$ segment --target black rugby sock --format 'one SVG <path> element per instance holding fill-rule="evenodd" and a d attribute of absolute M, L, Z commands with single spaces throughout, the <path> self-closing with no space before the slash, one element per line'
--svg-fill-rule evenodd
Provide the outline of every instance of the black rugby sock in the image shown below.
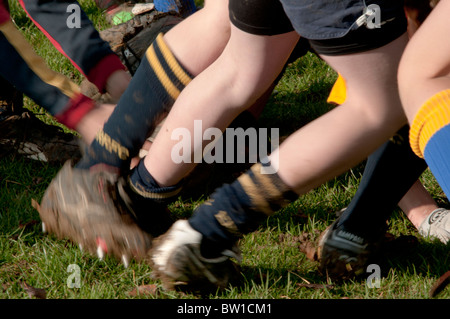
<path fill-rule="evenodd" d="M 254 231 L 266 218 L 296 199 L 299 196 L 288 188 L 276 173 L 272 174 L 262 174 L 261 170 L 264 166 L 260 164 L 255 164 L 250 169 L 231 184 L 226 184 L 216 190 L 210 199 L 196 209 L 193 215 L 189 220 L 190 225 L 196 230 L 203 234 L 202 253 L 204 257 L 214 257 L 226 249 L 231 249 L 234 243 L 245 234 Z"/>
<path fill-rule="evenodd" d="M 376 238 L 386 226 L 386 222 L 393 210 L 397 207 L 398 203 L 417 180 L 427 167 L 425 161 L 416 156 L 411 149 L 408 138 L 409 130 L 409 126 L 405 126 L 392 138 L 369 156 L 361 181 L 357 191 L 351 202 L 341 216 L 338 225 L 350 232 L 361 237 L 368 239 Z"/>
<path fill-rule="evenodd" d="M 127 172 L 132 157 L 137 155 L 147 136 L 152 133 L 161 116 L 170 110 L 181 91 L 191 80 L 192 76 L 181 66 L 164 41 L 161 33 L 147 51 L 136 73 L 133 77 L 127 89 L 119 100 L 118 104 L 110 117 L 87 150 L 85 155 L 77 166 L 79 168 L 87 168 L 100 163 L 109 165 Z"/>

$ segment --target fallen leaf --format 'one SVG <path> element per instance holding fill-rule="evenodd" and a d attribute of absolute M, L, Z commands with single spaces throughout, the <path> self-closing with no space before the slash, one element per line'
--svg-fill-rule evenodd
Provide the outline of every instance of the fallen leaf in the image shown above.
<path fill-rule="evenodd" d="M 31 204 L 33 208 L 34 208 L 38 211 L 40 210 L 40 206 L 38 202 L 34 199 L 31 199 Z"/>
<path fill-rule="evenodd" d="M 306 256 L 309 260 L 313 261 L 317 261 L 318 259 L 316 248 L 314 244 L 314 243 L 308 241 L 300 244 L 299 243 L 299 248 Z"/>
<path fill-rule="evenodd" d="M 312 233 L 303 233 L 295 239 L 299 242 L 298 246 L 299 250 L 304 253 L 309 260 L 314 261 L 318 261 L 318 241 L 320 238 L 320 231 L 316 230 Z"/>
<path fill-rule="evenodd" d="M 35 297 L 39 299 L 46 299 L 46 291 L 45 289 L 37 288 L 30 286 L 25 282 L 24 283 L 23 281 L 22 286 L 29 296 L 31 298 Z"/>
<path fill-rule="evenodd" d="M 145 285 L 139 286 L 128 293 L 130 296 L 147 295 L 156 295 L 158 291 L 157 286 L 153 284 L 149 285 Z"/>

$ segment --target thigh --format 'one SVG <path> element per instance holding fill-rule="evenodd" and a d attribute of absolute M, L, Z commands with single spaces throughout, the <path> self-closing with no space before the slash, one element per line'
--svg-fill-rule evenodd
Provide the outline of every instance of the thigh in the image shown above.
<path fill-rule="evenodd" d="M 274 81 L 281 72 L 286 62 L 299 39 L 298 35 L 295 31 L 271 36 L 263 36 L 250 34 L 232 26 L 232 36 L 224 52 L 217 64 L 217 75 L 227 73 L 233 84 L 232 86 L 234 93 L 233 95 L 241 99 L 234 104 L 241 107 L 246 105 L 262 94 Z"/>
<path fill-rule="evenodd" d="M 408 40 L 406 33 L 390 43 L 379 48 L 363 52 L 348 55 L 332 56 L 321 55 L 322 58 L 332 67 L 343 76 L 346 81 L 346 87 L 347 97 L 343 106 L 350 107 L 364 112 L 370 119 L 381 122 L 386 121 L 386 125 L 391 121 L 403 116 L 399 94 L 397 75 L 398 66 L 403 52 Z"/>
<path fill-rule="evenodd" d="M 347 97 L 344 103 L 298 130 L 285 141 L 280 146 L 271 156 L 271 160 L 283 181 L 301 194 L 344 172 L 363 160 L 397 132 L 406 122 L 400 101 L 396 79 L 398 63 L 407 41 L 407 34 L 387 45 L 367 52 L 341 56 L 321 56 L 328 63 L 346 79 L 347 91 Z"/>
<path fill-rule="evenodd" d="M 172 108 L 154 142 L 151 150 L 145 159 L 146 167 L 161 168 L 150 172 L 160 185 L 172 185 L 177 182 L 193 169 L 195 162 L 179 164 L 166 160 L 172 156 L 172 152 L 178 142 L 172 138 L 180 127 L 188 131 L 190 135 L 203 136 L 203 132 L 198 133 L 195 123 L 201 120 L 200 130 L 210 128 L 217 128 L 223 131 L 243 110 L 247 108 L 268 89 L 282 69 L 286 61 L 299 38 L 298 34 L 294 31 L 274 36 L 252 35 L 232 26 L 230 39 L 220 57 L 206 69 L 191 81 L 189 85 L 182 91 Z M 204 143 L 198 143 L 192 138 L 190 148 L 192 154 L 202 154 Z"/>
<path fill-rule="evenodd" d="M 230 37 L 230 23 L 228 15 L 228 0 L 207 0 L 203 9 L 197 11 L 185 19 L 164 35 L 165 41 L 179 61 L 192 75 L 196 76 L 205 69 L 220 56 Z"/>
<path fill-rule="evenodd" d="M 412 38 L 402 58 L 399 71 L 399 82 L 403 105 L 406 113 L 410 122 L 413 120 L 418 110 L 428 98 L 441 91 L 450 88 L 450 43 L 449 39 L 450 27 L 448 20 L 450 13 L 450 1 L 440 1 L 439 3 Z"/>

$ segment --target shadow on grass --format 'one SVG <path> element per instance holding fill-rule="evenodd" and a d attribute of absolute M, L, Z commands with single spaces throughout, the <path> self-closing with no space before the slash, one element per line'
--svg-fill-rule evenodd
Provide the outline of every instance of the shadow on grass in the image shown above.
<path fill-rule="evenodd" d="M 379 259 L 381 268 L 386 270 L 382 272 L 385 276 L 389 269 L 393 269 L 399 272 L 413 272 L 418 275 L 426 277 L 427 276 L 439 277 L 446 272 L 450 270 L 450 243 L 446 245 L 436 239 L 433 241 L 417 240 L 412 239 L 413 236 L 404 236 L 409 245 L 401 245 L 389 251 L 386 255 Z"/>

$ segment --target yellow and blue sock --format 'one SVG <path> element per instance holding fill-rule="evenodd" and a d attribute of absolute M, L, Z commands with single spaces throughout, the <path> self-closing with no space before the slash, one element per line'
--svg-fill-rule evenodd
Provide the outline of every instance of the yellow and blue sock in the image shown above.
<path fill-rule="evenodd" d="M 433 174 L 446 195 L 450 197 L 450 102 L 450 88 L 434 95 L 425 102 L 416 115 L 411 125 L 410 134 L 410 143 L 413 150 L 419 157 L 424 158 Z"/>

